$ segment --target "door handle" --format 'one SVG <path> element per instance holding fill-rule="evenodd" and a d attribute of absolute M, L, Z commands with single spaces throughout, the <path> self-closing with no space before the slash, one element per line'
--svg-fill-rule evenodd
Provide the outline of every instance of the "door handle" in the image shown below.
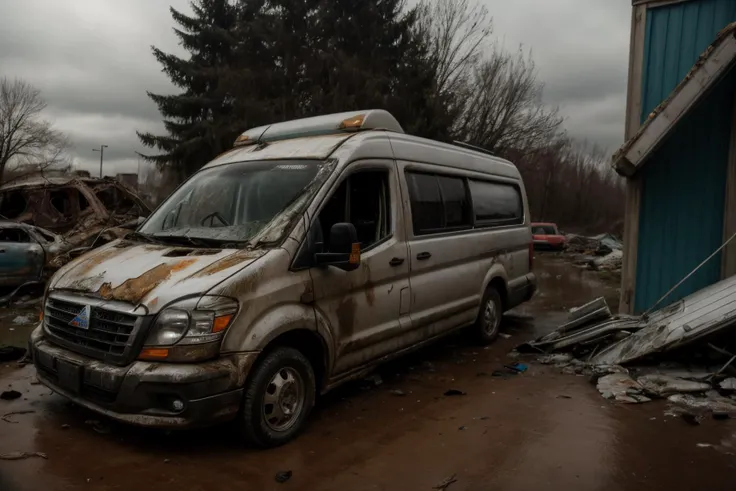
<path fill-rule="evenodd" d="M 7 251 L 4 249 L 0 249 L 0 253 L 4 253 Z"/>
<path fill-rule="evenodd" d="M 420 252 L 422 253 L 418 253 L 416 257 L 417 260 L 425 260 L 430 258 L 431 257 L 431 253 L 429 252 Z"/>
<path fill-rule="evenodd" d="M 393 257 L 389 262 L 390 266 L 398 266 L 403 264 L 405 260 L 404 258 Z"/>

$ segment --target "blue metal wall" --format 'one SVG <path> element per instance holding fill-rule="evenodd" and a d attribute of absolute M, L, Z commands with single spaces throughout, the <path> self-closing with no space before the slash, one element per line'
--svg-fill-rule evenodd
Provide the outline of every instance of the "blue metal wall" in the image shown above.
<path fill-rule="evenodd" d="M 730 74 L 681 122 L 641 171 L 642 186 L 634 311 L 643 312 L 722 244 L 726 178 L 736 73 Z M 670 94 L 722 28 L 736 19 L 736 0 L 696 0 L 677 4 L 649 9 L 647 13 L 642 94 L 642 120 Z M 720 279 L 721 261 L 717 256 L 668 298 L 663 305 L 673 302 Z"/>
<path fill-rule="evenodd" d="M 642 122 L 646 119 L 650 112 L 670 94 L 692 67 L 697 59 L 714 40 L 718 32 L 731 22 L 736 21 L 736 0 L 696 0 L 665 6 L 647 9 L 642 88 Z"/>

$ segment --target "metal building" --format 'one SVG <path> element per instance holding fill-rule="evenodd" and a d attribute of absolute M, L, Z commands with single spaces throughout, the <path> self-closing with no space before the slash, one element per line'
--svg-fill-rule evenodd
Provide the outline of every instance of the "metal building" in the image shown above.
<path fill-rule="evenodd" d="M 625 252 L 621 293 L 621 312 L 638 313 L 646 310 L 736 232 L 736 69 L 736 37 L 736 0 L 635 0 L 633 4 L 630 61 L 627 100 L 626 143 L 613 157 L 614 168 L 628 180 L 624 242 Z M 736 272 L 736 244 L 735 240 L 669 296 L 663 304 L 671 303 Z"/>

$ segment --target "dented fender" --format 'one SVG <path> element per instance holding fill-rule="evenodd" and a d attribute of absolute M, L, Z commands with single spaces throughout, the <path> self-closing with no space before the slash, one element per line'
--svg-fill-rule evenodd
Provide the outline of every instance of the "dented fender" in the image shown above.
<path fill-rule="evenodd" d="M 309 305 L 293 303 L 277 306 L 267 311 L 246 328 L 235 325 L 229 328 L 222 344 L 222 353 L 263 351 L 272 342 L 280 336 L 289 332 L 299 330 L 308 330 L 316 333 L 321 339 L 326 352 L 326 368 L 328 374 L 334 364 L 335 344 L 327 323 L 323 320 L 318 320 L 315 315 L 315 310 Z"/>
<path fill-rule="evenodd" d="M 502 279 L 506 288 L 508 288 L 508 275 L 506 270 L 504 266 L 499 262 L 495 262 L 490 268 L 486 274 L 483 281 L 482 286 L 480 293 L 480 298 L 482 298 L 485 291 L 490 283 L 494 280 L 498 278 Z"/>

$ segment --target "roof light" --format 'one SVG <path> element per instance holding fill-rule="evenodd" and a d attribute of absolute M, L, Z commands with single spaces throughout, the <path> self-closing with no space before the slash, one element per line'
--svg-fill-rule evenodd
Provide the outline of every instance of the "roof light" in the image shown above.
<path fill-rule="evenodd" d="M 339 129 L 346 130 L 350 130 L 352 129 L 359 130 L 363 124 L 366 115 L 358 115 L 344 120 L 339 124 Z"/>
<path fill-rule="evenodd" d="M 242 146 L 303 137 L 330 135 L 344 132 L 376 129 L 391 131 L 404 134 L 403 128 L 391 114 L 384 110 L 367 110 L 334 114 L 288 121 L 250 129 L 239 136 L 233 146 Z"/>

